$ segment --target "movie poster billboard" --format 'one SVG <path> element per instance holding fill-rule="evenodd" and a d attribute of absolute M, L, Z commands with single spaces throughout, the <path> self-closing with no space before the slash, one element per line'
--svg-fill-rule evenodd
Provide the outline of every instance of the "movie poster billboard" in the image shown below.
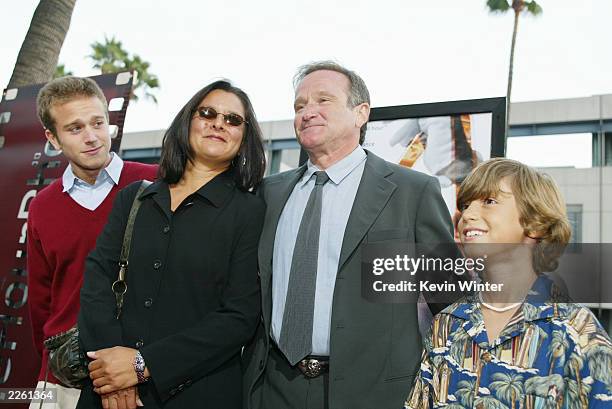
<path fill-rule="evenodd" d="M 455 202 L 458 185 L 477 164 L 492 157 L 504 156 L 505 150 L 504 126 L 505 122 L 505 98 L 482 99 L 388 107 L 372 109 L 363 147 L 389 161 L 436 177 L 439 181 L 444 199 L 451 214 L 456 210 Z"/>
<path fill-rule="evenodd" d="M 46 141 L 43 128 L 36 115 L 36 97 L 43 84 L 4 90 L 0 107 L 0 189 L 2 196 L 0 203 L 0 223 L 2 234 L 0 238 L 0 299 L 0 388 L 18 388 L 34 387 L 40 366 L 40 360 L 33 344 L 30 325 L 28 306 L 31 301 L 28 297 L 26 257 L 26 228 L 29 204 L 39 191 L 61 176 L 68 163 L 63 156 Z M 130 72 L 92 77 L 101 87 L 109 103 L 109 119 L 113 151 L 118 151 L 121 141 L 123 125 L 134 78 Z M 60 241 L 64 232 L 58 230 L 57 236 Z M 27 405 L 17 405 L 14 407 L 27 407 Z"/>

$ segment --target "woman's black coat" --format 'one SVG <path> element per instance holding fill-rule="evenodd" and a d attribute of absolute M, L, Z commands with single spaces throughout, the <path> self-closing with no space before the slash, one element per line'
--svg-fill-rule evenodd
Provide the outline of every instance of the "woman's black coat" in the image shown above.
<path fill-rule="evenodd" d="M 118 194 L 107 224 L 97 242 L 95 250 L 87 258 L 81 297 L 81 309 L 78 322 L 83 349 L 90 351 L 119 345 L 140 349 L 152 378 L 148 382 L 139 386 L 139 394 L 146 408 L 212 408 L 237 409 L 241 407 L 241 348 L 253 335 L 260 313 L 260 299 L 257 275 L 257 248 L 266 206 L 261 199 L 236 187 L 230 171 L 216 177 L 184 200 L 175 212 L 171 212 L 169 186 L 164 182 L 159 181 L 147 187 L 140 196 L 142 203 L 135 222 L 127 275 L 127 291 L 120 319 L 115 319 L 116 303 L 110 284 L 117 279 L 119 258 L 124 230 L 131 205 L 140 183 L 132 184 Z M 91 390 L 91 384 L 82 392 L 78 408 L 101 408 L 101 398 Z"/>

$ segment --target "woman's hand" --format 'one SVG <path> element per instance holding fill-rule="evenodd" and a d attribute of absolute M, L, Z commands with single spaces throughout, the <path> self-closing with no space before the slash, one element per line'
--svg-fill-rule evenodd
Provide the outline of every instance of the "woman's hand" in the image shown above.
<path fill-rule="evenodd" d="M 131 387 L 107 394 L 101 396 L 102 403 L 103 409 L 135 409 L 144 406 L 138 395 L 138 391 L 136 387 Z"/>
<path fill-rule="evenodd" d="M 93 381 L 94 391 L 100 395 L 104 395 L 137 385 L 138 379 L 134 367 L 134 360 L 137 350 L 130 348 L 117 346 L 112 348 L 104 349 L 92 352 L 87 352 L 87 356 L 93 360 L 88 366 L 90 377 Z"/>

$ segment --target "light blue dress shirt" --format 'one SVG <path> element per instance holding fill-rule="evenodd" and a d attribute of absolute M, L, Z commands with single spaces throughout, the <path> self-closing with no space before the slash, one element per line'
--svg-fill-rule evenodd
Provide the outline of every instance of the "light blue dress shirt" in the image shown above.
<path fill-rule="evenodd" d="M 67 167 L 62 176 L 63 192 L 67 192 L 78 204 L 85 208 L 93 211 L 103 202 L 110 192 L 114 185 L 118 184 L 123 166 L 123 161 L 119 156 L 111 152 L 112 158 L 106 168 L 100 171 L 94 184 L 90 184 L 80 179 L 73 173 L 71 165 Z"/>
<path fill-rule="evenodd" d="M 366 153 L 359 145 L 353 152 L 326 170 L 325 170 L 331 180 L 323 186 L 322 208 L 314 312 L 313 322 L 312 355 L 329 355 L 329 339 L 333 296 L 343 238 L 347 223 L 364 170 L 366 159 Z M 321 170 L 309 161 L 307 170 L 294 188 L 282 212 L 277 228 L 274 246 L 272 284 L 272 321 L 271 334 L 277 345 L 280 337 L 293 252 L 300 224 L 309 196 L 315 185 L 314 172 Z"/>

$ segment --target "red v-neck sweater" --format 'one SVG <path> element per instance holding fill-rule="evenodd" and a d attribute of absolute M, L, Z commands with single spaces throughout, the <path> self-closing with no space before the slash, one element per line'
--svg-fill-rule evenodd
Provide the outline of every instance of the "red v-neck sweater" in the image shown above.
<path fill-rule="evenodd" d="M 29 305 L 34 344 L 42 358 L 39 380 L 44 380 L 47 358 L 43 344 L 44 339 L 69 329 L 76 323 L 79 309 L 79 298 L 83 277 L 84 263 L 87 256 L 95 246 L 96 239 L 105 225 L 117 192 L 131 183 L 140 179 L 154 180 L 156 176 L 157 166 L 125 161 L 118 184 L 114 186 L 102 203 L 93 211 L 82 207 L 65 192 L 60 178 L 38 193 L 29 205 L 27 229 L 27 258 Z M 49 371 L 48 380 L 53 383 L 59 383 Z"/>

